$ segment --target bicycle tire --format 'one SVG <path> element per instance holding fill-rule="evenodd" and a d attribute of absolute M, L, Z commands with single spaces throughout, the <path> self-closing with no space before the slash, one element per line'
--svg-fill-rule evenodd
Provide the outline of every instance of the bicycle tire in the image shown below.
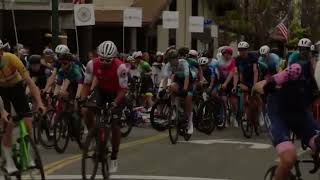
<path fill-rule="evenodd" d="M 225 128 L 226 126 L 226 122 L 228 122 L 230 118 L 230 114 L 231 110 L 229 105 L 228 103 L 229 103 L 227 100 L 227 105 L 225 102 L 223 102 L 221 111 L 217 113 L 221 113 L 220 116 L 222 116 L 222 120 L 220 122 L 218 121 L 216 122 L 216 126 L 218 130 L 221 130 Z"/>
<path fill-rule="evenodd" d="M 277 165 L 273 165 L 275 166 L 270 167 L 267 171 L 264 177 L 264 180 L 273 180 L 275 175 L 275 171 L 277 167 Z M 291 170 L 289 174 L 289 179 L 287 180 L 299 180 L 292 174 Z"/>
<path fill-rule="evenodd" d="M 164 105 L 164 107 L 163 107 L 161 112 L 159 116 L 161 116 L 162 118 L 163 109 L 168 108 L 169 108 L 167 103 L 166 102 L 162 100 L 157 100 L 159 101 L 155 101 L 157 102 L 152 106 L 150 114 L 150 122 L 152 127 L 156 130 L 161 132 L 166 130 L 167 128 L 168 130 L 168 120 L 166 116 L 165 121 L 167 122 L 160 124 L 162 123 L 157 122 L 156 120 L 157 116 L 155 115 L 155 111 L 156 111 L 159 105 Z"/>
<path fill-rule="evenodd" d="M 30 146 L 30 148 L 32 148 L 35 154 L 34 153 L 35 157 L 34 156 L 35 160 L 35 164 L 36 164 L 35 168 L 39 169 L 40 173 L 41 180 L 45 180 L 45 175 L 42 162 L 39 151 L 38 150 L 36 145 L 32 139 L 33 138 L 29 138 L 29 136 L 26 136 L 27 142 L 29 142 Z"/>
<path fill-rule="evenodd" d="M 58 117 L 57 121 L 55 122 L 54 129 L 54 147 L 57 152 L 61 154 L 62 153 L 64 153 L 66 149 L 70 139 L 69 133 L 69 129 L 67 121 L 65 118 L 66 118 L 69 116 L 65 113 L 61 113 Z M 61 146 L 59 145 L 58 144 L 61 139 L 59 139 L 64 136 L 62 135 L 64 135 L 65 141 Z M 60 138 L 58 138 L 57 139 L 58 132 Z M 65 133 L 65 134 L 61 134 L 61 132 Z M 59 129 L 59 132 L 58 131 Z"/>
<path fill-rule="evenodd" d="M 105 142 L 100 141 L 98 142 L 98 146 L 100 150 L 100 158 L 99 158 L 101 161 L 102 173 L 104 180 L 108 180 L 110 176 L 109 169 L 109 163 L 108 165 L 109 159 L 109 154 L 108 141 L 110 137 L 110 131 L 109 129 L 105 129 Z"/>
<path fill-rule="evenodd" d="M 170 140 L 172 144 L 176 144 L 178 140 L 179 132 L 179 119 L 177 110 L 176 106 L 175 106 L 171 107 L 171 108 L 169 112 L 170 112 L 168 117 L 169 127 L 169 134 Z M 174 118 L 172 118 L 174 112 L 176 117 Z M 174 131 L 175 129 L 175 133 Z"/>
<path fill-rule="evenodd" d="M 53 128 L 51 128 L 51 122 L 55 116 L 55 112 L 54 110 L 50 110 L 46 112 L 45 118 L 41 119 L 42 120 L 37 122 L 39 123 L 37 125 L 39 129 L 37 134 L 40 144 L 45 148 L 52 148 L 54 145 L 54 139 L 53 141 L 54 136 L 50 134 Z M 51 143 L 49 142 L 51 139 Z M 52 132 L 53 134 L 55 133 L 53 132 Z M 50 118 L 50 122 L 49 120 Z"/>
<path fill-rule="evenodd" d="M 92 140 L 93 141 L 98 142 L 96 138 L 97 134 L 97 133 L 96 129 L 91 129 L 86 138 L 86 141 L 83 147 L 83 152 L 82 156 L 81 167 L 82 179 L 85 180 L 94 180 L 97 173 L 98 168 L 99 164 L 99 159 L 97 155 L 98 146 L 95 147 L 95 151 L 93 155 L 95 155 L 95 157 L 91 157 L 93 160 L 94 161 L 93 172 L 89 173 L 92 175 L 88 178 L 87 179 L 86 164 L 86 159 L 88 158 L 88 154 L 91 150 L 90 148 Z"/>
<path fill-rule="evenodd" d="M 241 129 L 243 133 L 244 137 L 249 138 L 251 138 L 253 134 L 253 128 L 254 130 L 252 123 L 245 118 L 243 113 L 238 113 L 237 118 L 238 122 L 240 123 Z"/>
<path fill-rule="evenodd" d="M 122 117 L 121 117 L 120 121 L 121 131 L 121 136 L 123 137 L 127 137 L 130 133 L 132 131 L 133 125 L 133 110 L 132 106 L 128 106 L 128 105 L 124 107 L 121 112 L 121 116 L 124 116 L 123 115 L 125 116 L 123 120 Z M 124 110 L 127 109 L 127 111 Z M 128 127 L 126 128 L 123 127 Z"/>
<path fill-rule="evenodd" d="M 203 103 L 199 109 L 198 116 L 198 121 L 196 126 L 195 126 L 197 130 L 206 134 L 209 135 L 214 131 L 215 127 L 215 125 L 213 117 L 213 108 L 212 110 L 213 104 L 209 101 L 207 101 Z"/>

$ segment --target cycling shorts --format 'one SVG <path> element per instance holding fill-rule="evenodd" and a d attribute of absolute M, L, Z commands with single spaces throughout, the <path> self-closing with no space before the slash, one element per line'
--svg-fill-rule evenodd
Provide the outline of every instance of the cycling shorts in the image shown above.
<path fill-rule="evenodd" d="M 189 96 L 193 96 L 195 87 L 195 83 L 194 81 L 190 79 L 189 84 L 187 91 L 188 91 L 187 95 Z M 184 83 L 184 78 L 176 78 L 174 82 L 175 83 L 179 86 L 179 92 L 178 94 L 183 91 Z"/>

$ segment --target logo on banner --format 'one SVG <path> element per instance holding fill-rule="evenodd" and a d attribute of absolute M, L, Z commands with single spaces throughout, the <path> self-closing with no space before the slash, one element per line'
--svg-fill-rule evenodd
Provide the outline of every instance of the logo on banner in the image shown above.
<path fill-rule="evenodd" d="M 95 19 L 94 8 L 93 4 L 75 4 L 74 9 L 75 22 L 76 26 L 84 26 L 95 25 Z"/>
<path fill-rule="evenodd" d="M 204 17 L 202 16 L 190 16 L 189 19 L 189 32 L 195 32 L 200 33 L 204 32 Z"/>
<path fill-rule="evenodd" d="M 123 26 L 126 27 L 142 27 L 142 9 L 140 8 L 125 8 L 123 12 Z"/>
<path fill-rule="evenodd" d="M 162 17 L 163 21 L 163 28 L 168 29 L 177 29 L 179 26 L 179 12 L 177 11 L 163 11 Z"/>

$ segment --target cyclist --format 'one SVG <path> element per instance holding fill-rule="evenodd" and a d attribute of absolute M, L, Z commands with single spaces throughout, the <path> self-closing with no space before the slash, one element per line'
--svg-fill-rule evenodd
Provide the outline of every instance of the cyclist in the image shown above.
<path fill-rule="evenodd" d="M 54 69 L 54 65 L 57 60 L 57 58 L 54 53 L 53 50 L 52 50 L 48 48 L 47 48 L 43 50 L 43 56 L 41 60 L 41 63 L 42 65 L 47 67 L 48 68 L 53 70 Z"/>
<path fill-rule="evenodd" d="M 98 46 L 97 52 L 99 57 L 93 61 L 93 63 L 88 64 L 92 70 L 92 83 L 90 90 L 93 92 L 89 100 L 95 102 L 99 106 L 103 106 L 106 102 L 110 103 L 115 108 L 119 107 L 123 102 L 127 91 L 128 79 L 128 70 L 126 66 L 122 61 L 117 58 L 118 53 L 116 45 L 111 41 L 105 41 Z M 116 118 L 114 119 L 111 126 L 112 130 L 112 137 L 111 141 L 112 145 L 112 149 L 110 167 L 109 171 L 112 173 L 117 172 L 118 166 L 117 156 L 119 149 L 121 137 L 121 133 L 119 123 Z M 94 117 L 91 112 L 88 116 L 92 118 L 88 121 L 94 122 Z"/>
<path fill-rule="evenodd" d="M 161 71 L 164 64 L 163 63 L 163 53 L 159 51 L 156 54 L 156 60 L 152 65 L 152 71 L 153 77 L 153 81 L 156 86 L 159 86 L 161 77 L 160 77 L 161 75 Z"/>
<path fill-rule="evenodd" d="M 273 53 L 270 53 L 270 49 L 269 46 L 265 45 L 261 47 L 259 51 L 260 55 L 259 60 L 258 58 L 258 63 L 259 75 L 261 80 L 265 79 L 275 74 L 279 71 L 280 67 L 280 60 L 279 56 Z"/>
<path fill-rule="evenodd" d="M 48 78 L 47 83 L 43 91 L 47 93 L 49 93 L 52 89 L 53 85 L 54 86 L 57 73 L 58 69 L 60 69 L 61 65 L 57 60 L 56 62 L 54 62 L 53 70 L 51 76 Z M 57 58 L 60 58 L 58 57 L 65 54 L 69 54 L 70 52 L 69 48 L 65 45 L 63 44 L 61 44 L 56 47 L 55 52 L 57 54 Z"/>
<path fill-rule="evenodd" d="M 151 67 L 148 62 L 144 61 L 143 59 L 143 55 L 141 51 L 138 51 L 133 55 L 135 59 L 137 65 L 137 69 L 140 73 L 141 79 L 141 92 L 139 92 L 143 95 L 144 99 L 144 104 L 146 109 L 151 108 L 153 104 L 152 98 L 153 94 L 152 95 L 153 89 L 153 82 L 151 77 L 152 73 L 152 71 Z"/>
<path fill-rule="evenodd" d="M 62 66 L 57 70 L 56 83 L 56 87 L 54 95 L 58 95 L 58 94 L 63 97 L 70 96 L 68 97 L 74 99 L 72 98 L 79 99 L 80 97 L 80 93 L 82 88 L 83 80 L 83 76 L 81 71 L 81 67 L 79 67 L 76 63 L 75 65 L 74 59 L 71 53 L 67 53 L 59 55 L 59 62 Z"/>
<path fill-rule="evenodd" d="M 275 179 L 280 180 L 287 179 L 290 171 L 292 169 L 297 158 L 296 149 L 290 138 L 290 132 L 292 131 L 302 139 L 302 143 L 309 146 L 313 150 L 320 148 L 319 144 L 320 140 L 317 136 L 317 133 L 320 129 L 318 125 L 312 116 L 308 109 L 311 102 L 308 97 L 310 93 L 314 88 L 307 79 L 312 79 L 310 64 L 311 52 L 310 53 L 311 41 L 308 39 L 304 38 L 299 41 L 298 45 L 299 51 L 293 53 L 289 58 L 289 65 L 285 70 L 274 75 L 265 80 L 258 82 L 253 89 L 263 94 L 267 94 L 267 111 L 269 119 L 267 123 L 271 139 L 280 158 L 280 160 L 275 173 Z"/>
<path fill-rule="evenodd" d="M 217 77 L 216 70 L 216 64 L 210 63 L 208 58 L 206 57 L 202 57 L 198 59 L 198 62 L 202 70 L 203 74 L 203 76 L 206 81 L 209 84 L 207 92 L 209 92 L 209 94 L 211 94 L 215 81 Z"/>
<path fill-rule="evenodd" d="M 217 66 L 216 66 L 218 73 L 219 77 L 212 90 L 212 94 L 217 97 L 218 97 L 218 91 L 222 89 L 222 95 L 224 102 L 225 103 L 226 103 L 226 99 L 225 97 L 232 94 L 231 92 L 234 86 L 235 88 L 237 84 L 237 81 L 233 78 L 236 71 L 236 62 L 234 58 L 232 57 L 233 53 L 233 49 L 232 48 L 227 46 L 223 46 L 221 50 L 221 55 L 217 62 Z M 234 96 L 230 96 L 231 107 L 233 108 L 233 111 L 235 111 L 237 104 L 237 100 Z M 234 127 L 238 127 L 238 124 L 235 118 L 233 121 Z M 227 126 L 231 122 L 227 122 Z"/>
<path fill-rule="evenodd" d="M 51 70 L 49 69 L 45 66 L 41 64 L 41 56 L 39 55 L 31 55 L 28 60 L 30 65 L 28 70 L 31 78 L 35 81 L 35 83 L 38 87 L 40 90 L 44 89 L 47 81 L 47 79 L 51 74 Z"/>
<path fill-rule="evenodd" d="M 171 79 L 173 83 L 171 84 L 170 89 L 174 100 L 174 95 L 179 95 L 177 96 L 185 97 L 185 111 L 187 115 L 188 119 L 188 134 L 193 134 L 193 123 L 192 118 L 193 120 L 192 105 L 192 98 L 193 94 L 194 82 L 195 77 L 193 76 L 191 72 L 189 63 L 184 59 L 179 59 L 179 55 L 177 51 L 174 49 L 172 49 L 167 52 L 167 58 L 168 62 L 165 66 L 163 72 L 164 81 L 163 82 L 163 89 L 166 89 L 167 85 L 169 79 Z"/>
<path fill-rule="evenodd" d="M 22 63 L 18 57 L 13 54 L 2 51 L 4 46 L 0 39 L 0 67 L 1 71 L 0 76 L 0 95 L 3 100 L 5 109 L 7 112 L 11 112 L 11 103 L 18 116 L 23 118 L 26 124 L 28 131 L 31 136 L 32 132 L 32 113 L 29 107 L 25 91 L 25 87 L 23 83 L 25 82 L 29 88 L 32 96 L 35 100 L 36 106 L 40 112 L 44 112 L 45 108 L 43 104 L 41 99 L 39 90 L 29 75 L 27 70 Z M 11 123 L 7 123 L 4 135 L 2 139 L 2 150 L 4 154 L 5 163 L 6 162 L 4 167 L 9 174 L 13 173 L 18 171 L 13 161 L 12 156 L 11 147 L 12 143 L 11 141 L 12 131 L 15 126 Z M 30 160 L 29 166 L 34 166 L 34 161 Z M 4 117 L 4 121 L 8 122 L 8 118 Z"/>

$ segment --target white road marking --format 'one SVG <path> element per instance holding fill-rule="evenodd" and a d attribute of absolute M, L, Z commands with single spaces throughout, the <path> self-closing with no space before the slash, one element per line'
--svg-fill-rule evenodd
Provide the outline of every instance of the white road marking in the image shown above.
<path fill-rule="evenodd" d="M 215 140 L 193 140 L 188 142 L 182 141 L 180 142 L 185 143 L 203 144 L 207 145 L 212 144 L 234 144 L 249 145 L 249 148 L 252 149 L 268 149 L 272 147 L 272 145 L 268 144 L 253 142 L 249 142 L 237 141 L 225 139 L 217 139 Z"/>
<path fill-rule="evenodd" d="M 110 179 L 124 179 L 143 180 L 232 180 L 230 179 L 224 179 L 208 178 L 190 177 L 186 177 L 168 176 L 151 176 L 133 175 L 111 175 Z M 81 180 L 83 176 L 79 175 L 50 175 L 45 177 L 48 180 L 70 180 L 68 179 L 75 180 Z M 102 175 L 97 175 L 95 179 L 101 179 L 103 178 Z M 36 177 L 36 179 L 40 179 L 40 177 Z M 1 177 L 0 179 L 2 179 Z"/>

